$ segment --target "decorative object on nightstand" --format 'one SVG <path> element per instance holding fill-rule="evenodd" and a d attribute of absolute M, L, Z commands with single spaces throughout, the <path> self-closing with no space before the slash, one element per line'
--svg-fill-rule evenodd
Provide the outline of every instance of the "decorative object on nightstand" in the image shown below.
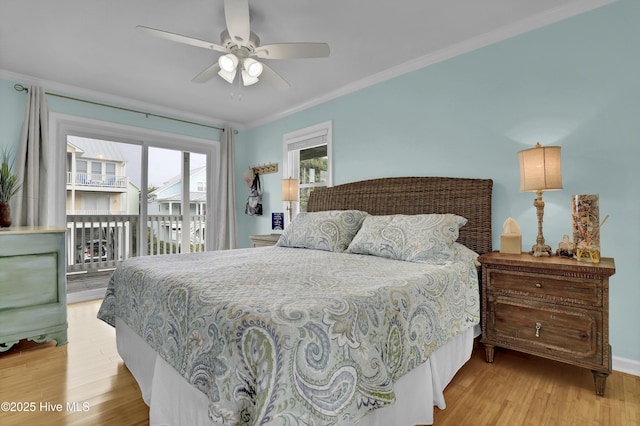
<path fill-rule="evenodd" d="M 299 183 L 299 179 L 295 179 L 291 178 L 286 179 L 282 179 L 282 201 L 288 202 L 288 206 L 287 209 L 289 213 L 289 221 L 293 220 L 292 219 L 292 201 L 299 201 L 299 189 L 298 191 Z"/>
<path fill-rule="evenodd" d="M 537 196 L 533 204 L 536 208 L 538 221 L 538 234 L 536 240 L 536 244 L 532 246 L 531 255 L 538 257 L 547 255 L 552 256 L 551 246 L 546 245 L 542 230 L 542 226 L 544 210 L 544 203 L 542 200 L 542 195 L 543 191 L 555 190 L 562 189 L 560 146 L 552 146 L 542 147 L 538 141 L 535 148 L 519 151 L 518 154 L 520 165 L 520 192 L 536 192 Z"/>
<path fill-rule="evenodd" d="M 589 261 L 594 263 L 598 263 L 600 258 L 600 228 L 604 223 L 608 217 L 608 215 L 601 225 L 599 217 L 599 197 L 597 194 L 577 195 L 572 196 L 572 225 L 575 248 L 575 254 L 578 261 Z"/>
<path fill-rule="evenodd" d="M 253 247 L 263 247 L 272 246 L 276 244 L 281 234 L 267 234 L 265 235 L 251 235 L 250 238 L 252 242 Z"/>
<path fill-rule="evenodd" d="M 569 235 L 563 235 L 563 241 L 558 244 L 558 248 L 555 255 L 567 258 L 573 258 L 575 250 L 575 246 L 569 239 Z"/>
<path fill-rule="evenodd" d="M 482 342 L 485 346 L 487 363 L 493 362 L 495 346 L 527 353 L 593 370 L 596 394 L 604 395 L 607 376 L 611 375 L 611 348 L 609 342 L 609 277 L 615 273 L 614 258 L 602 258 L 599 264 L 584 263 L 559 257 L 533 257 L 526 254 L 503 254 L 495 252 L 482 255 L 478 259 L 482 265 Z"/>
<path fill-rule="evenodd" d="M 272 212 L 272 230 L 283 231 L 284 229 L 284 213 L 280 212 Z"/>
<path fill-rule="evenodd" d="M 522 251 L 522 239 L 519 225 L 517 223 L 514 218 L 510 217 L 505 220 L 503 224 L 503 228 L 504 232 L 500 237 L 500 252 L 503 253 L 520 254 Z"/>

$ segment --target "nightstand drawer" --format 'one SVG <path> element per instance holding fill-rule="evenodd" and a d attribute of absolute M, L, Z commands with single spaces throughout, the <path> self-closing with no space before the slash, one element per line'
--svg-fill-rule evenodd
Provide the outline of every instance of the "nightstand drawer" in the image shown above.
<path fill-rule="evenodd" d="M 534 297 L 555 302 L 559 301 L 573 304 L 600 307 L 602 302 L 602 290 L 601 281 L 597 279 L 574 278 L 552 275 L 489 269 L 489 281 L 487 286 L 489 291 L 514 296 Z"/>
<path fill-rule="evenodd" d="M 488 322 L 485 337 L 490 340 L 528 349 L 529 352 L 556 356 L 570 355 L 572 359 L 601 365 L 603 352 L 602 327 L 602 313 L 596 310 L 560 307 L 543 303 L 520 303 L 515 299 L 498 297 L 491 301 L 487 315 Z"/>

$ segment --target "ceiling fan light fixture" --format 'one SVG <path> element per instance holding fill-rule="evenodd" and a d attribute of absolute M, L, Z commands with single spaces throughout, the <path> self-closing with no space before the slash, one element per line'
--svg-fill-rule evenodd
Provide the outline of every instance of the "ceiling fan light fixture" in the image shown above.
<path fill-rule="evenodd" d="M 258 77 L 251 76 L 249 72 L 245 70 L 242 70 L 242 73 L 241 73 L 244 86 L 249 86 L 254 84 L 258 82 L 259 81 Z"/>
<path fill-rule="evenodd" d="M 263 71 L 263 65 L 259 62 L 251 58 L 246 58 L 243 63 L 243 67 L 246 72 L 250 77 L 255 78 L 259 77 Z M 244 77 L 244 70 L 243 75 Z"/>
<path fill-rule="evenodd" d="M 227 54 L 219 57 L 218 59 L 218 63 L 222 71 L 229 73 L 233 72 L 235 77 L 235 71 L 239 61 L 237 57 L 233 54 Z"/>
<path fill-rule="evenodd" d="M 222 69 L 218 72 L 219 77 L 220 76 L 229 83 L 233 84 L 236 74 L 236 69 L 233 69 L 233 70 L 229 72 Z"/>

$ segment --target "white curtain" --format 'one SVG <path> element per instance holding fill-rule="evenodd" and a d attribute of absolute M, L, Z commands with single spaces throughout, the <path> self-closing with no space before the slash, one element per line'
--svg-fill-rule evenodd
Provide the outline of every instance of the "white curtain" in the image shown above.
<path fill-rule="evenodd" d="M 47 169 L 49 163 L 48 112 L 45 92 L 40 86 L 29 86 L 27 104 L 20 142 L 16 156 L 16 173 L 22 181 L 21 190 L 16 194 L 13 218 L 17 226 L 38 226 L 47 224 Z"/>
<path fill-rule="evenodd" d="M 237 230 L 236 211 L 235 178 L 234 129 L 227 127 L 222 131 L 222 135 L 220 143 L 220 163 L 218 181 L 218 199 L 216 203 L 217 208 L 215 217 L 216 225 L 216 234 L 215 249 L 217 250 L 237 248 Z"/>

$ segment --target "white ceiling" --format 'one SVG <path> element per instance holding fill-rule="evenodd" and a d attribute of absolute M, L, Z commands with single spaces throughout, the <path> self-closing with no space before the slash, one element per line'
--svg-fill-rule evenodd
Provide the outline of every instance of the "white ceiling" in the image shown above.
<path fill-rule="evenodd" d="M 264 61 L 291 84 L 290 90 L 280 92 L 262 82 L 249 87 L 232 86 L 217 76 L 203 84 L 190 82 L 192 78 L 215 61 L 220 53 L 156 38 L 137 31 L 135 25 L 143 25 L 198 38 L 220 44 L 220 34 L 225 28 L 223 0 L 0 0 L 0 77 L 31 84 L 41 84 L 51 91 L 92 98 L 218 124 L 229 124 L 241 128 L 252 127 L 352 91 L 606 4 L 613 0 L 272 0 L 250 0 L 251 29 L 260 37 L 262 44 L 286 42 L 327 42 L 331 48 L 330 58 Z"/>

